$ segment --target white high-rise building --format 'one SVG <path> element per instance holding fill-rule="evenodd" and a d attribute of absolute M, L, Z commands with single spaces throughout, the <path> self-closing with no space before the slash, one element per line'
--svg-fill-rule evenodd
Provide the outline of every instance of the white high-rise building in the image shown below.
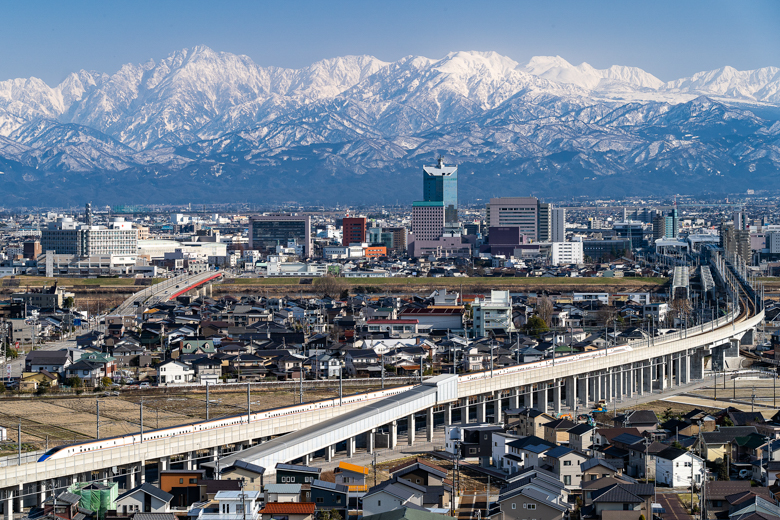
<path fill-rule="evenodd" d="M 126 222 L 123 218 L 117 217 L 107 226 L 86 225 L 75 222 L 72 218 L 61 218 L 56 222 L 51 223 L 42 231 L 41 240 L 42 249 L 46 251 L 54 251 L 58 254 L 66 254 L 81 257 L 87 257 L 95 255 L 136 255 L 138 247 L 138 230 L 133 228 L 131 222 Z"/>

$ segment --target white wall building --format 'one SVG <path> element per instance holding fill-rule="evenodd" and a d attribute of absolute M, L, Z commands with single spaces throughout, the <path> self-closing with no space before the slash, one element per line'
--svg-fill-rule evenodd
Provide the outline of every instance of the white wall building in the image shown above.
<path fill-rule="evenodd" d="M 194 369 L 190 366 L 184 363 L 174 360 L 170 360 L 159 365 L 158 364 L 157 370 L 158 386 L 166 386 L 170 384 L 182 384 L 194 382 Z"/>
<path fill-rule="evenodd" d="M 583 242 L 553 242 L 551 245 L 551 263 L 555 265 L 580 264 L 584 262 L 583 246 Z"/>
<path fill-rule="evenodd" d="M 703 478 L 703 460 L 699 457 L 691 452 L 670 447 L 657 454 L 656 478 L 658 483 L 672 487 L 690 487 L 692 478 L 695 484 L 701 485 Z"/>
<path fill-rule="evenodd" d="M 481 299 L 477 298 L 473 303 L 472 307 L 473 315 L 473 331 L 474 337 L 486 337 L 489 330 L 502 329 L 507 332 L 515 330 L 512 318 L 512 301 L 509 291 L 500 291 L 492 290 L 490 298 Z"/>

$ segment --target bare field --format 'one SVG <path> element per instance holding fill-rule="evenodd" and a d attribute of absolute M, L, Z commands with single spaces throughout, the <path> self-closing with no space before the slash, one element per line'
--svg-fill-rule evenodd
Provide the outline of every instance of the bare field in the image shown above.
<path fill-rule="evenodd" d="M 96 400 L 100 400 L 100 427 L 101 437 L 125 435 L 140 431 L 140 403 L 143 398 L 145 430 L 168 427 L 206 419 L 206 393 L 204 388 L 125 392 L 120 396 L 105 397 L 101 394 L 78 396 L 50 396 L 20 399 L 8 398 L 0 400 L 0 426 L 7 427 L 10 441 L 17 442 L 17 429 L 20 419 L 22 424 L 22 442 L 29 445 L 30 449 L 43 449 L 48 439 L 49 447 L 81 440 L 96 438 L 97 412 Z M 246 388 L 210 389 L 209 417 L 214 418 L 246 413 L 247 406 Z M 261 390 L 253 388 L 250 395 L 252 412 L 293 405 L 299 402 L 299 392 L 291 390 Z M 339 397 L 337 381 L 331 388 L 304 389 L 304 402 Z M 376 389 L 381 386 L 370 387 L 364 386 L 354 387 L 344 384 L 344 395 Z"/>

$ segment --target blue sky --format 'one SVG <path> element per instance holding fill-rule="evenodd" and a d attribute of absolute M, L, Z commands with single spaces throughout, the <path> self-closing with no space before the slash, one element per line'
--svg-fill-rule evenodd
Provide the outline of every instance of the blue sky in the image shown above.
<path fill-rule="evenodd" d="M 178 49 L 204 44 L 216 50 L 248 55 L 258 64 L 298 68 L 324 58 L 350 54 L 370 54 L 389 62 L 410 54 L 436 58 L 457 50 L 493 50 L 522 63 L 534 55 L 558 55 L 575 64 L 585 61 L 601 69 L 614 64 L 638 66 L 666 81 L 727 65 L 743 70 L 780 64 L 780 2 L 776 1 L 589 1 L 410 1 L 402 0 L 325 1 L 287 0 L 275 2 L 175 0 L 7 2 L 3 7 L 0 37 L 0 79 L 35 76 L 54 86 L 72 71 L 83 69 L 112 73 L 125 63 L 159 59 Z"/>

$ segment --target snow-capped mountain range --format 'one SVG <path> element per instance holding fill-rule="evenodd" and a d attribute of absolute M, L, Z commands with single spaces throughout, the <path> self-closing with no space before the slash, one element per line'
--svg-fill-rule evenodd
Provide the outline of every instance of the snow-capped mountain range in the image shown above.
<path fill-rule="evenodd" d="M 126 65 L 114 74 L 78 71 L 53 88 L 37 78 L 0 81 L 0 185 L 6 194 L 0 205 L 29 204 L 47 198 L 52 203 L 92 200 L 151 202 L 202 200 L 349 202 L 407 201 L 420 196 L 419 168 L 440 154 L 461 165 L 461 199 L 466 201 L 502 193 L 553 195 L 743 191 L 746 187 L 780 189 L 780 69 L 775 66 L 740 72 L 728 66 L 666 83 L 639 68 L 623 66 L 597 69 L 586 63 L 575 66 L 560 57 L 534 57 L 525 65 L 493 52 L 452 52 L 440 60 L 411 56 L 389 63 L 370 56 L 348 56 L 320 61 L 299 70 L 259 66 L 247 57 L 197 47 L 175 52 L 163 60 Z"/>

